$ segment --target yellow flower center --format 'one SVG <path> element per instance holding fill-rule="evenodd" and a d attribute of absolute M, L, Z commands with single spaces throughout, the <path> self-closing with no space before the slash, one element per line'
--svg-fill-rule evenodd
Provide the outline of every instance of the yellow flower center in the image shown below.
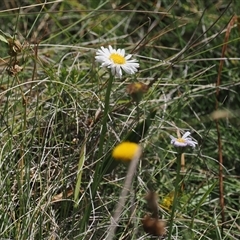
<path fill-rule="evenodd" d="M 185 139 L 181 138 L 179 138 L 175 141 L 182 143 L 185 143 L 186 142 Z"/>
<path fill-rule="evenodd" d="M 126 62 L 125 58 L 117 53 L 112 53 L 109 58 L 110 59 L 116 64 L 125 64 Z"/>

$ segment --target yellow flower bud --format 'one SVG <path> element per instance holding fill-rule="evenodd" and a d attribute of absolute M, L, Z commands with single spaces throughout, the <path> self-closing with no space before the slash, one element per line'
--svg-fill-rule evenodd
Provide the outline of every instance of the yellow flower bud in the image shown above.
<path fill-rule="evenodd" d="M 140 147 L 137 143 L 131 142 L 122 142 L 114 148 L 112 153 L 112 157 L 117 160 L 130 161 L 132 160 L 137 152 L 137 151 Z"/>

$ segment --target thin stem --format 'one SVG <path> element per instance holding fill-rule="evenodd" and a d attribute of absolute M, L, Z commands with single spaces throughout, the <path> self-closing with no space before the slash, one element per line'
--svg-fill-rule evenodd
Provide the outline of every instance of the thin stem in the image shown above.
<path fill-rule="evenodd" d="M 109 228 L 109 232 L 107 236 L 107 240 L 111 240 L 113 239 L 115 235 L 115 231 L 118 225 L 119 220 L 122 213 L 122 210 L 125 204 L 127 196 L 130 190 L 134 175 L 135 175 L 136 169 L 138 165 L 139 160 L 142 152 L 141 147 L 139 147 L 135 155 L 131 161 L 125 180 L 124 185 L 121 192 L 119 199 L 119 201 L 115 210 L 113 218 L 111 220 L 111 224 Z"/>
<path fill-rule="evenodd" d="M 100 159 L 103 155 L 103 148 L 107 131 L 107 125 L 109 109 L 110 99 L 111 92 L 113 80 L 114 78 L 110 72 L 110 77 L 109 79 L 105 97 L 104 110 L 102 121 L 102 126 L 99 144 L 97 159 L 98 161 L 96 165 L 91 191 L 92 193 L 92 198 L 94 202 L 94 200 L 97 190 L 98 187 L 102 177 L 101 173 L 100 169 L 101 170 L 102 161 L 99 161 Z M 84 216 L 82 220 L 82 223 L 80 228 L 80 232 L 82 232 L 84 229 L 85 225 L 88 221 L 90 215 L 91 209 L 91 205 L 89 204 L 86 209 Z"/>
<path fill-rule="evenodd" d="M 182 153 L 181 149 L 179 149 L 177 157 L 177 173 L 175 181 L 175 185 L 174 196 L 172 208 L 170 219 L 170 224 L 168 234 L 168 240 L 171 240 L 172 232 L 173 230 L 174 218 L 178 203 L 179 197 L 181 177 L 180 171 L 181 169 L 181 157 Z"/>
<path fill-rule="evenodd" d="M 104 110 L 102 122 L 102 129 L 100 137 L 99 147 L 98 150 L 98 154 L 97 159 L 100 159 L 103 155 L 103 148 L 105 140 L 105 136 L 107 131 L 107 125 L 109 109 L 110 97 L 112 86 L 113 80 L 114 78 L 111 73 L 110 76 L 107 88 L 105 97 Z M 97 164 L 98 166 L 101 164 Z"/>

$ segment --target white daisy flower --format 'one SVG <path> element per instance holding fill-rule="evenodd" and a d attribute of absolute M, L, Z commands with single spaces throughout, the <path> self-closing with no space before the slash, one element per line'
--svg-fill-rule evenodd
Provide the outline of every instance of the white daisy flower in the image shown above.
<path fill-rule="evenodd" d="M 112 48 L 112 45 L 107 48 L 106 48 L 102 46 L 101 49 L 97 50 L 95 58 L 96 62 L 98 62 L 102 63 L 100 67 L 106 67 L 110 68 L 113 75 L 119 78 L 123 77 L 122 76 L 122 70 L 129 74 L 133 74 L 137 72 L 139 67 L 139 63 L 136 59 L 128 60 L 133 56 L 130 54 L 126 56 L 125 55 L 125 50 L 123 49 L 118 49 L 116 50 Z"/>
<path fill-rule="evenodd" d="M 195 145 L 199 144 L 195 141 L 194 141 L 189 137 L 187 137 L 191 134 L 189 131 L 185 133 L 184 134 L 181 138 L 176 138 L 171 135 L 170 136 L 171 140 L 171 144 L 172 144 L 176 147 L 183 147 L 190 146 L 194 148 L 195 146 Z"/>

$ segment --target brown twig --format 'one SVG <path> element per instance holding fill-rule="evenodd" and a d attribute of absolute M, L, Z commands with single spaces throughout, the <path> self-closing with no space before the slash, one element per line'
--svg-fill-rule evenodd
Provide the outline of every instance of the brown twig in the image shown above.
<path fill-rule="evenodd" d="M 181 170 L 180 170 L 182 178 L 181 181 L 181 192 L 185 191 L 184 190 L 184 185 L 185 187 L 184 183 L 183 178 L 184 180 L 184 175 L 186 174 L 185 161 L 185 156 L 183 152 L 181 155 Z"/>
<path fill-rule="evenodd" d="M 224 195 L 223 176 L 223 163 L 222 144 L 220 130 L 219 123 L 218 119 L 215 120 L 217 133 L 218 141 L 218 150 L 219 170 L 219 192 L 221 212 L 222 224 L 222 234 L 223 232 L 224 225 L 225 219 L 225 214 L 224 207 L 225 209 L 224 199 Z M 231 30 L 234 24 L 237 20 L 237 16 L 233 16 L 228 24 L 225 35 L 224 42 L 222 49 L 221 58 L 225 58 L 225 53 L 227 49 L 227 44 L 229 39 L 230 33 Z M 221 83 L 221 73 L 223 68 L 224 60 L 220 60 L 218 71 L 218 73 L 216 83 L 216 107 L 215 105 L 216 110 L 218 110 L 219 104 L 218 98 L 219 98 L 220 89 L 219 87 Z"/>

